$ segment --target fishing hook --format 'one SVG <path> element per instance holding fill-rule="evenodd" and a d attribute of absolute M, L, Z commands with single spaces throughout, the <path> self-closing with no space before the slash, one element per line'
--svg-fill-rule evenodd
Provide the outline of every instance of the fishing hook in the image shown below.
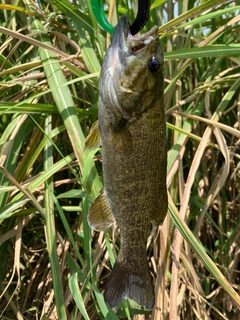
<path fill-rule="evenodd" d="M 130 27 L 131 34 L 134 35 L 138 33 L 144 27 L 146 23 L 149 18 L 150 2 L 150 0 L 138 0 L 138 11 L 136 19 Z"/>
<path fill-rule="evenodd" d="M 138 0 L 138 11 L 136 19 L 130 27 L 131 34 L 134 35 L 140 31 L 144 26 L 149 18 L 150 0 Z M 100 26 L 107 32 L 111 34 L 113 34 L 115 29 L 107 20 L 104 13 L 103 5 L 102 0 L 91 0 L 91 4 L 93 12 Z"/>

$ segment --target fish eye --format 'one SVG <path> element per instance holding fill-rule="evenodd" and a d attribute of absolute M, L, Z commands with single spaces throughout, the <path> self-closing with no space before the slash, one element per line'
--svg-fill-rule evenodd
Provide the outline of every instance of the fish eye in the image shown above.
<path fill-rule="evenodd" d="M 148 62 L 148 68 L 152 73 L 156 73 L 159 69 L 161 64 L 159 59 L 156 57 L 154 56 L 150 58 Z"/>

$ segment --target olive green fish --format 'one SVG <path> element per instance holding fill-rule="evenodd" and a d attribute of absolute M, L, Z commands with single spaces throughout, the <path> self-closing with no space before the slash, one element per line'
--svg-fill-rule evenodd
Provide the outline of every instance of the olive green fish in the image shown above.
<path fill-rule="evenodd" d="M 162 224 L 167 212 L 166 168 L 167 161 L 166 144 L 166 129 L 163 92 L 164 87 L 163 66 L 163 51 L 158 36 L 158 26 L 153 27 L 148 33 L 131 36 L 129 29 L 129 20 L 127 16 L 122 16 L 115 30 L 110 47 L 107 51 L 102 68 L 100 78 L 99 109 L 99 119 L 86 141 L 86 148 L 91 148 L 100 144 L 101 139 L 104 185 L 104 189 L 91 207 L 88 217 L 89 225 L 96 230 L 103 230 L 109 227 L 115 220 L 120 229 L 121 243 L 120 251 L 112 271 L 107 281 L 104 294 L 106 305 L 112 308 L 119 304 L 123 299 L 131 298 L 140 305 L 150 309 L 154 307 L 154 293 L 152 279 L 149 270 L 149 264 L 146 254 L 146 247 L 151 223 L 154 219 L 158 224 Z M 98 134 L 98 125 L 100 130 L 100 138 Z"/>

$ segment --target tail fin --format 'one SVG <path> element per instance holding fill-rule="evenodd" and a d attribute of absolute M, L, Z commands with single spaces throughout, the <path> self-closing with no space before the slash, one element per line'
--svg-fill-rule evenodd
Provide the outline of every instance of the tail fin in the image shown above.
<path fill-rule="evenodd" d="M 112 308 L 118 305 L 122 300 L 130 298 L 139 304 L 139 305 L 144 306 L 148 309 L 152 309 L 155 301 L 151 276 L 146 263 L 146 269 L 142 270 L 144 268 L 138 268 L 138 265 L 134 266 L 130 265 L 123 261 L 117 260 L 109 277 L 106 284 L 104 295 L 105 302 L 108 308 Z"/>

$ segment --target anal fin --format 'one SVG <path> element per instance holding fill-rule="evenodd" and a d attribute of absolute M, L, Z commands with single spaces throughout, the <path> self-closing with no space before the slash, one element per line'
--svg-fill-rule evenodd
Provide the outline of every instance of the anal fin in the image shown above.
<path fill-rule="evenodd" d="M 108 228 L 115 222 L 115 218 L 110 207 L 106 194 L 104 189 L 103 189 L 100 194 L 95 200 L 89 211 L 88 216 L 88 223 L 91 228 L 98 231 L 102 231 Z"/>

